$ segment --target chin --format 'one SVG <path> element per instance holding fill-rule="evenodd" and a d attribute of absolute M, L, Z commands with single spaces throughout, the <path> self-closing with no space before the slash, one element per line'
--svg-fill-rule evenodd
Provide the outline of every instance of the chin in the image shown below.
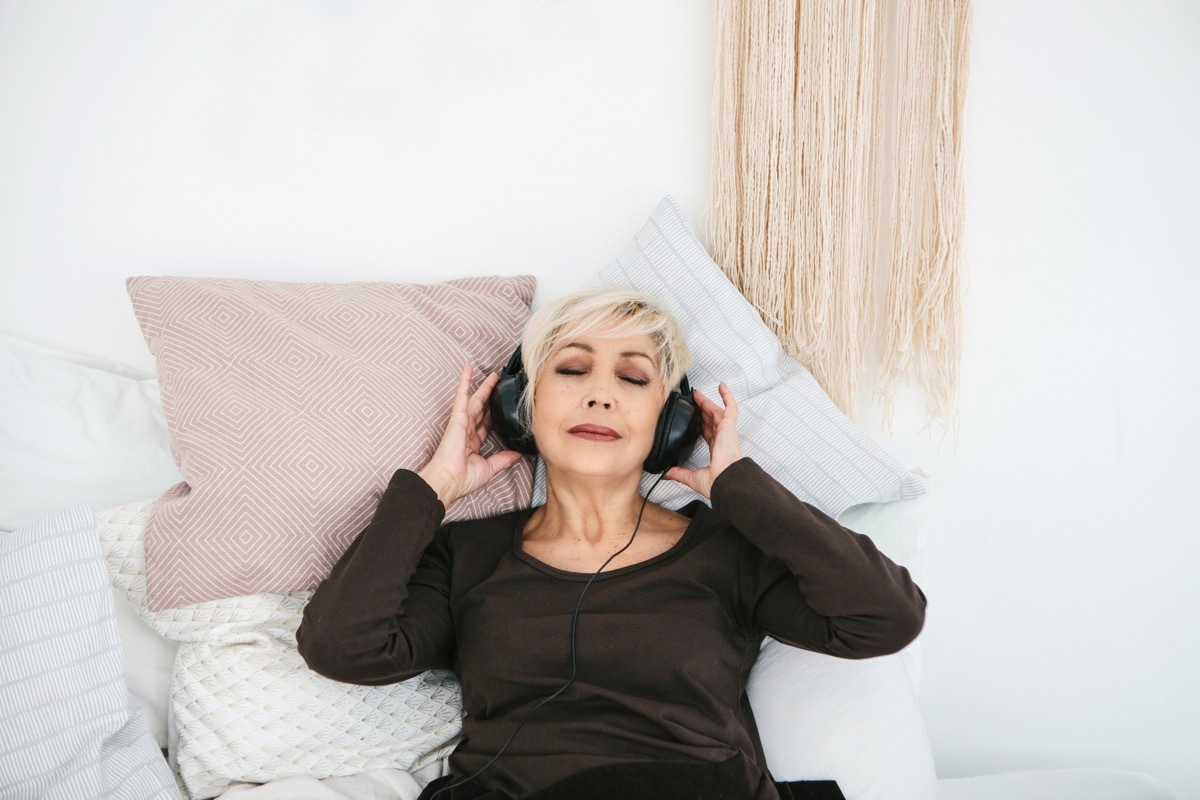
<path fill-rule="evenodd" d="M 542 457 L 548 468 L 581 476 L 603 478 L 619 477 L 635 473 L 640 477 L 643 471 L 643 464 L 648 452 L 635 460 L 628 458 L 619 458 L 616 453 L 609 455 L 585 452 L 580 448 L 566 448 L 565 452 L 561 450 L 550 454 L 542 453 Z"/>

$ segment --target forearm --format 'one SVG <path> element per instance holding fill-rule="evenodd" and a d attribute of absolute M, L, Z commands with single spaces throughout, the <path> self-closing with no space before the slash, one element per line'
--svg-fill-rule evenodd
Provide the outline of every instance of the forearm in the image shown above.
<path fill-rule="evenodd" d="M 433 489 L 412 471 L 398 470 L 392 477 L 368 526 L 359 534 L 314 593 L 306 606 L 297 636 L 300 654 L 312 669 L 336 680 L 365 684 L 396 682 L 427 669 L 442 653 L 448 614 L 439 608 L 438 569 L 422 568 L 421 561 L 446 512 Z"/>
<path fill-rule="evenodd" d="M 769 633 L 791 643 L 847 658 L 871 657 L 897 651 L 913 640 L 923 627 L 926 599 L 907 571 L 880 552 L 868 536 L 845 529 L 832 518 L 799 499 L 747 457 L 728 467 L 713 485 L 713 510 L 733 524 L 759 551 L 783 564 L 774 585 L 760 587 L 754 614 L 756 622 Z"/>

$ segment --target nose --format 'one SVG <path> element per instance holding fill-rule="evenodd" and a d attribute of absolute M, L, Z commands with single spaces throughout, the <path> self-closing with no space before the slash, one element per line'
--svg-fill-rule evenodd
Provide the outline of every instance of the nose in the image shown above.
<path fill-rule="evenodd" d="M 611 379 L 604 376 L 599 369 L 594 371 L 588 380 L 585 391 L 586 405 L 589 409 L 599 407 L 610 410 L 614 404 L 614 386 L 610 384 Z"/>

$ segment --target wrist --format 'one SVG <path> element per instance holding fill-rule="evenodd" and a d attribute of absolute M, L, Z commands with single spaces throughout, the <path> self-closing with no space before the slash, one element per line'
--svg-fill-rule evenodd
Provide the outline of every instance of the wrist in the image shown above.
<path fill-rule="evenodd" d="M 739 461 L 743 457 L 739 450 L 734 452 L 725 454 L 725 457 L 719 460 L 719 466 L 710 463 L 711 477 L 712 484 L 731 467 Z"/>
<path fill-rule="evenodd" d="M 444 507 L 448 508 L 455 498 L 448 482 L 433 472 L 426 469 L 417 472 L 417 475 L 424 480 L 437 495 Z"/>
<path fill-rule="evenodd" d="M 717 482 L 723 477 L 727 475 L 733 468 L 735 472 L 746 466 L 740 462 L 746 460 L 744 456 L 739 455 L 738 458 L 724 465 L 720 472 L 713 476 L 711 480 L 711 489 L 715 490 Z M 736 465 L 737 469 L 734 469 Z"/>

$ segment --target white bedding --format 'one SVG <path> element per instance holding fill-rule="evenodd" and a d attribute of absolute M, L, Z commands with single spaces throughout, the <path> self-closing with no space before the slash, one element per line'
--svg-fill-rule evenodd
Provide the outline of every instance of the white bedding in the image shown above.
<path fill-rule="evenodd" d="M 245 784 L 233 786 L 220 796 L 234 800 L 416 800 L 425 785 L 442 774 L 444 765 L 438 762 L 412 774 L 394 769 L 382 769 L 366 771 L 356 775 L 319 780 L 308 777 L 289 777 L 258 785 Z"/>
<path fill-rule="evenodd" d="M 449 672 L 434 671 L 401 683 L 378 687 L 356 686 L 328 680 L 306 668 L 296 649 L 295 634 L 308 593 L 261 593 L 155 612 L 146 608 L 143 539 L 152 503 L 144 500 L 96 513 L 96 531 L 112 582 L 145 623 L 164 640 L 179 643 L 170 678 L 168 745 L 173 767 L 192 797 L 213 797 L 237 781 L 264 782 L 276 776 L 311 774 L 342 777 L 384 768 L 415 769 L 438 760 L 452 748 L 459 729 L 460 702 L 457 683 Z M 165 694 L 154 710 L 155 719 L 167 712 Z"/>
<path fill-rule="evenodd" d="M 940 779 L 937 785 L 937 800 L 1173 800 L 1174 795 L 1156 780 L 1142 773 L 1105 769 L 1062 769 L 1024 771 L 951 779 Z"/>
<path fill-rule="evenodd" d="M 332 791 L 403 797 L 412 788 L 403 772 L 371 768 L 380 766 L 419 767 L 427 762 L 405 756 L 420 742 L 408 730 L 388 739 L 383 735 L 401 725 L 404 716 L 395 709 L 397 692 L 421 702 L 401 709 L 410 716 L 419 713 L 424 735 L 434 737 L 434 759 L 446 751 L 439 746 L 457 727 L 457 693 L 443 696 L 430 678 L 414 680 L 425 693 L 408 693 L 404 684 L 387 687 L 352 687 L 321 679 L 305 669 L 295 650 L 294 633 L 305 596 L 262 594 L 156 612 L 145 608 L 142 539 L 152 503 L 143 500 L 96 513 L 96 532 L 120 601 L 157 633 L 130 643 L 131 648 L 148 646 L 156 652 L 129 659 L 131 683 L 151 687 L 160 676 L 142 676 L 142 665 L 162 660 L 162 647 L 181 647 L 170 674 L 171 763 L 192 796 L 213 796 L 239 781 L 264 781 L 272 774 L 339 775 L 334 783 L 288 778 L 282 795 L 325 797 Z M 749 688 L 771 770 L 782 780 L 837 778 L 849 797 L 919 800 L 932 796 L 935 777 L 932 755 L 915 696 L 919 644 L 891 656 L 852 662 L 767 642 Z M 882 550 L 920 576 L 923 564 L 921 537 L 925 497 L 900 502 L 857 506 L 842 516 L 843 523 L 874 538 Z M 166 694 L 149 711 L 156 718 L 168 716 Z M 363 726 L 357 717 L 377 710 L 387 712 Z M 342 779 L 369 772 L 372 777 L 359 783 Z"/>
<path fill-rule="evenodd" d="M 773 767 L 781 777 L 804 778 L 818 775 L 785 775 L 787 752 L 801 750 L 809 755 L 802 763 L 810 766 L 824 757 L 830 770 L 858 767 L 840 784 L 848 799 L 913 797 L 927 800 L 1170 800 L 1173 796 L 1155 780 L 1141 774 L 1114 770 L 1042 770 L 936 780 L 932 768 L 932 757 L 914 697 L 919 677 L 919 647 L 916 645 L 893 657 L 844 663 L 769 643 L 762 662 L 770 671 L 757 670 L 752 684 L 752 696 L 762 693 L 775 702 L 770 706 L 760 698 L 757 706 L 760 728 Z M 323 780 L 300 776 L 276 779 L 265 784 L 233 784 L 220 796 L 235 800 L 415 800 L 424 784 L 442 773 L 444 762 L 431 763 L 413 775 L 398 769 L 373 769 Z M 921 577 L 925 566 L 921 530 L 926 499 L 856 507 L 842 517 L 843 523 L 874 537 L 879 547 Z M 147 504 L 128 504 L 123 512 L 101 512 L 98 533 L 115 583 L 132 590 L 136 601 L 137 554 L 129 548 L 145 519 Z M 805 702 L 810 725 L 794 725 L 795 715 L 773 713 Z M 890 793 L 881 776 L 904 776 L 904 788 Z M 805 700 L 806 693 L 819 695 L 819 703 Z M 128 606 L 131 593 L 122 591 L 122 600 Z M 228 614 L 223 617 L 226 626 L 234 622 Z"/>
<path fill-rule="evenodd" d="M 1173 795 L 1147 775 L 1109 770 L 1054 770 L 935 780 L 931 753 L 914 695 L 920 686 L 919 644 L 897 655 L 867 666 L 827 664 L 804 653 L 764 660 L 775 672 L 774 676 L 755 675 L 759 685 L 777 684 L 759 701 L 769 762 L 782 778 L 837 778 L 849 800 L 1116 800 L 1169 800 Z M 6 392 L 0 422 L 20 423 L 24 414 L 54 413 L 56 409 L 80 409 L 82 422 L 69 438 L 23 438 L 4 436 L 8 524 L 13 528 L 43 512 L 83 499 L 96 507 L 152 496 L 179 478 L 171 462 L 150 378 L 109 365 L 30 345 L 8 337 L 2 343 L 4 374 L 25 392 Z M 101 529 L 96 534 L 107 547 L 127 684 L 145 709 L 153 740 L 178 750 L 168 736 L 168 684 L 180 685 L 176 655 L 177 640 L 205 641 L 194 622 L 214 623 L 240 641 L 286 641 L 294 631 L 294 616 L 284 620 L 276 612 L 297 608 L 296 598 L 252 608 L 215 606 L 199 616 L 160 618 L 138 610 L 139 573 L 135 552 L 115 546 L 122 537 Z M 228 773 L 206 788 L 242 800 L 289 798 L 324 800 L 410 800 L 445 767 L 435 754 L 432 762 L 415 774 L 366 763 L 325 780 L 302 776 L 277 778 L 262 785 L 231 785 Z M 841 519 L 849 527 L 870 534 L 883 551 L 923 580 L 922 498 L 902 502 L 856 506 Z M 84 472 L 105 476 L 89 488 L 79 488 L 70 462 L 65 468 L 70 480 L 57 487 L 50 478 L 59 473 L 58 461 L 70 461 L 74 439 L 82 440 L 93 460 Z M 787 725 L 801 715 L 783 714 L 777 723 L 766 708 L 771 702 L 805 706 L 807 728 Z M 124 518 L 101 514 L 107 524 L 125 525 L 124 534 L 132 534 L 144 518 L 145 502 Z M 890 692 L 886 715 L 862 701 L 880 691 Z M 0 770 L 0 800 L 13 796 L 5 776 Z M 35 452 L 17 451 L 17 442 L 48 444 Z M 804 696 L 803 686 L 819 687 L 820 703 Z M 149 472 L 133 468 L 145 461 L 145 451 L 153 452 Z M 305 773 L 302 764 L 275 774 Z M 199 682 L 219 686 L 216 676 L 205 676 Z M 886 781 L 904 775 L 903 785 Z M 182 719 L 169 726 L 177 732 Z"/>
<path fill-rule="evenodd" d="M 1143 774 L 1110 770 L 1047 770 L 936 780 L 930 751 L 913 692 L 919 647 L 912 647 L 895 656 L 846 663 L 769 643 L 750 687 L 769 762 L 780 778 L 818 778 L 821 774 L 804 774 L 803 769 L 843 770 L 839 784 L 849 800 L 864 798 L 958 800 L 1168 800 L 1173 796 L 1154 780 Z M 445 763 L 439 760 L 410 775 L 399 769 L 373 769 L 323 780 L 300 776 L 277 779 L 264 784 L 234 784 L 220 796 L 240 800 L 415 800 L 424 784 L 441 774 Z M 920 530 L 925 499 L 860 507 L 842 516 L 843 522 L 874 537 L 882 550 L 921 573 L 923 565 Z M 100 512 L 98 533 L 116 583 L 130 590 L 136 601 L 137 553 L 130 550 L 145 519 L 146 504 L 131 504 L 122 511 Z M 197 630 L 187 621 L 163 623 L 177 633 Z M 800 724 L 788 710 L 800 704 L 808 706 Z M 233 612 L 226 612 L 223 625 L 234 625 Z M 788 757 L 795 751 L 808 754 L 800 761 Z M 901 782 L 889 786 L 887 778 Z"/>
<path fill-rule="evenodd" d="M 1174 796 L 1157 781 L 1141 773 L 1102 769 L 1026 771 L 962 778 L 937 780 L 936 800 L 1173 800 Z M 407 774 L 391 770 L 382 770 L 358 776 L 317 781 L 310 778 L 291 778 L 256 787 L 242 786 L 232 788 L 221 797 L 236 800 L 415 800 L 419 793 L 416 782 Z M 854 800 L 854 796 L 847 793 L 847 800 Z"/>

